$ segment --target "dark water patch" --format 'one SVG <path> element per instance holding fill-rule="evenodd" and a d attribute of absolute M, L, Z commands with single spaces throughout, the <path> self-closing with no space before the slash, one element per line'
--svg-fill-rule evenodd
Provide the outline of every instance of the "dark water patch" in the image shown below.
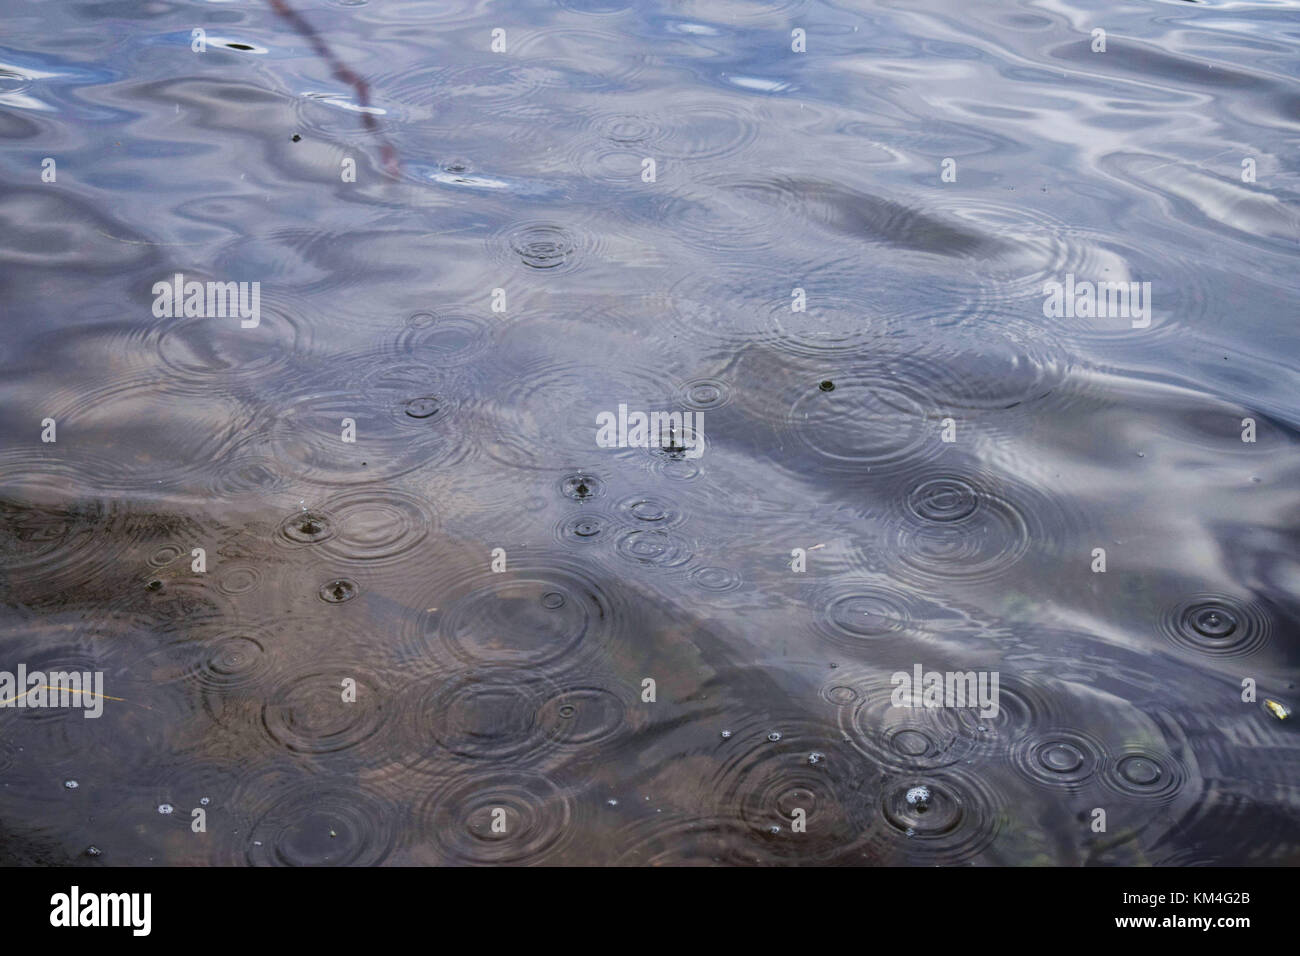
<path fill-rule="evenodd" d="M 617 592 L 601 582 L 589 569 L 575 560 L 553 556 L 545 560 L 528 553 L 507 552 L 507 570 L 495 574 L 487 565 L 443 573 L 421 588 L 416 613 L 405 622 L 402 641 L 417 653 L 432 654 L 434 659 L 477 665 L 491 663 L 540 668 L 571 667 L 601 659 L 630 625 Z"/>
<path fill-rule="evenodd" d="M 703 814 L 699 812 L 679 811 L 674 813 L 644 812 L 618 829 L 617 844 L 621 850 L 614 863 L 621 866 L 716 866 L 722 864 L 750 864 L 771 861 L 764 846 L 755 842 L 751 828 L 732 813 Z"/>
<path fill-rule="evenodd" d="M 533 759 L 551 740 L 539 716 L 544 704 L 558 692 L 556 684 L 507 667 L 494 667 L 457 674 L 444 681 L 419 681 L 404 711 L 411 750 L 410 766 L 419 771 L 444 773 L 447 757 L 486 762 Z"/>
<path fill-rule="evenodd" d="M 761 206 L 855 239 L 883 244 L 904 250 L 936 256 L 959 258 L 991 258 L 1001 253 L 1001 242 L 992 235 L 984 234 L 958 221 L 949 221 L 889 199 L 860 192 L 829 181 L 805 179 L 792 176 L 730 184 L 729 188 Z"/>
<path fill-rule="evenodd" d="M 344 661 L 317 660 L 297 669 L 266 690 L 260 714 L 260 730 L 275 749 L 281 752 L 315 756 L 353 755 L 383 743 L 392 714 L 394 689 L 386 676 L 363 664 Z"/>
<path fill-rule="evenodd" d="M 814 626 L 818 632 L 840 646 L 856 650 L 866 650 L 875 642 L 913 633 L 912 599 L 904 592 L 890 586 L 873 584 L 836 587 L 831 593 L 818 597 L 818 606 L 813 610 Z"/>
<path fill-rule="evenodd" d="M 1017 769 L 1030 780 L 1049 789 L 1077 792 L 1093 786 L 1108 758 L 1103 745 L 1089 735 L 1074 730 L 1039 731 L 1016 742 L 1012 750 L 1013 761 Z"/>
<path fill-rule="evenodd" d="M 723 759 L 714 788 L 721 806 L 730 808 L 750 829 L 765 855 L 775 859 L 812 861 L 850 856 L 869 827 L 875 798 L 873 772 L 850 747 L 837 740 L 834 727 L 811 728 L 786 726 L 778 741 L 738 742 Z"/>
<path fill-rule="evenodd" d="M 1268 614 L 1255 602 L 1243 601 L 1224 595 L 1206 593 L 1193 596 L 1161 612 L 1159 623 L 1161 635 L 1181 649 L 1214 657 L 1240 657 L 1255 653 L 1269 642 L 1272 628 Z"/>
<path fill-rule="evenodd" d="M 254 866 L 364 866 L 384 863 L 397 843 L 401 819 L 396 809 L 383 797 L 342 779 L 323 784 L 310 774 L 286 772 L 271 779 L 256 777 L 242 785 L 235 802 L 242 816 L 248 819 L 247 828 L 241 827 L 243 862 Z M 254 781 L 262 785 L 256 788 L 248 785 Z"/>
<path fill-rule="evenodd" d="M 148 542 L 156 532 L 148 513 L 134 513 L 115 499 L 73 499 L 62 501 L 41 493 L 35 501 L 30 490 L 14 484 L 6 481 L 5 494 L 0 499 L 0 553 L 3 557 L 5 579 L 13 597 L 52 596 L 65 586 L 87 586 L 107 579 L 120 578 L 127 554 L 134 544 Z M 21 463 L 24 456 L 10 457 L 11 473 L 20 472 L 24 479 L 42 476 L 52 483 L 58 472 L 30 469 Z"/>
<path fill-rule="evenodd" d="M 549 859 L 572 840 L 577 816 L 570 797 L 561 787 L 543 775 L 511 769 L 473 773 L 450 781 L 433 792 L 418 812 L 420 836 L 427 840 L 443 863 L 476 865 L 537 863 Z"/>
<path fill-rule="evenodd" d="M 132 656 L 132 668 L 152 682 L 163 684 L 179 682 L 200 693 L 218 697 L 225 692 L 241 692 L 249 688 L 264 687 L 273 679 L 281 667 L 278 648 L 280 628 L 273 619 L 239 624 L 213 623 L 195 628 L 167 642 L 140 648 L 139 656 Z"/>
<path fill-rule="evenodd" d="M 192 810 L 203 809 L 206 814 L 225 813 L 231 805 L 231 799 L 237 790 L 239 774 L 235 769 L 195 755 L 185 755 L 167 766 L 158 769 L 151 780 L 147 806 L 160 815 L 176 817 L 187 830 L 194 819 Z M 172 807 L 172 814 L 159 813 L 162 807 Z"/>
<path fill-rule="evenodd" d="M 66 692 L 44 691 L 53 706 L 7 708 L 7 740 L 19 749 L 19 770 L 10 781 L 14 797 L 41 799 L 31 786 L 44 775 L 58 774 L 58 780 L 75 780 L 83 798 L 98 806 L 125 787 L 137 785 L 144 773 L 151 772 L 184 746 L 185 729 L 195 714 L 193 703 L 178 686 L 159 686 L 134 667 L 139 643 L 149 644 L 151 639 L 121 634 L 106 627 L 87 633 L 88 629 L 49 628 L 49 633 L 40 633 L 41 647 L 20 649 L 11 637 L 3 642 L 8 671 L 14 671 L 21 662 L 30 674 L 76 673 L 93 675 Z M 31 694 L 25 699 L 30 703 L 40 700 Z M 99 717 L 86 717 L 97 710 Z"/>
<path fill-rule="evenodd" d="M 1179 761 L 1171 755 L 1144 748 L 1126 748 L 1116 754 L 1110 762 L 1102 781 L 1115 792 L 1126 797 L 1135 797 L 1154 802 L 1168 802 L 1179 795 L 1186 783 L 1187 774 Z"/>
<path fill-rule="evenodd" d="M 107 619 L 120 621 L 161 634 L 173 633 L 190 628 L 232 619 L 234 615 L 234 600 L 223 592 L 205 575 L 192 574 L 187 564 L 183 569 L 166 569 L 170 574 L 156 573 L 137 580 L 102 600 Z"/>
<path fill-rule="evenodd" d="M 569 686 L 546 700 L 539 709 L 538 720 L 554 741 L 563 747 L 586 752 L 607 754 L 612 746 L 619 744 L 629 748 L 634 742 L 632 735 L 645 723 L 635 708 L 635 698 L 626 687 Z"/>

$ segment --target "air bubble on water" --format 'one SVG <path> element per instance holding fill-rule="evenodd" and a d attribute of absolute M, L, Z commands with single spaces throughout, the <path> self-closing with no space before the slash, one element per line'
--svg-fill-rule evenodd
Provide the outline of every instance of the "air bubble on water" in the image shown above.
<path fill-rule="evenodd" d="M 173 806 L 169 804 L 163 803 L 158 806 L 158 812 L 163 815 L 170 815 L 173 811 Z"/>
<path fill-rule="evenodd" d="M 908 790 L 905 798 L 909 806 L 922 810 L 928 807 L 929 802 L 931 798 L 931 793 L 929 788 L 925 786 L 917 786 Z"/>
<path fill-rule="evenodd" d="M 618 800 L 611 798 L 606 801 L 607 805 L 611 807 L 616 807 L 618 804 Z"/>
<path fill-rule="evenodd" d="M 825 759 L 825 755 L 821 752 L 813 751 L 808 755 L 808 763 L 814 766 L 820 764 Z"/>
<path fill-rule="evenodd" d="M 723 730 L 720 735 L 722 739 L 726 740 L 732 738 L 732 731 L 728 730 Z"/>
<path fill-rule="evenodd" d="M 84 851 L 86 856 L 97 857 L 101 855 L 102 851 L 98 848 L 92 845 Z"/>
<path fill-rule="evenodd" d="M 773 824 L 768 829 L 768 833 L 772 835 L 779 835 L 782 828 L 778 825 Z"/>
<path fill-rule="evenodd" d="M 203 806 L 207 806 L 210 802 L 210 798 L 206 797 L 202 797 L 199 802 Z"/>
<path fill-rule="evenodd" d="M 64 783 L 64 787 L 70 790 L 77 789 L 79 785 L 78 781 L 74 780 L 66 780 Z"/>
<path fill-rule="evenodd" d="M 770 742 L 777 742 L 781 740 L 782 736 L 780 732 L 776 731 L 771 731 L 767 736 L 767 740 Z"/>

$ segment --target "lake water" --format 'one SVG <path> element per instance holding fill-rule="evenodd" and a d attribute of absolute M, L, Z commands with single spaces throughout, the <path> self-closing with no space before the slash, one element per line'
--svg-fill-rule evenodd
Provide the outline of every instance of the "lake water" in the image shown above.
<path fill-rule="evenodd" d="M 1300 5 L 1293 2 L 582 0 L 514 3 L 314 0 L 10 2 L 0 12 L 0 670 L 14 675 L 0 709 L 0 862 L 88 864 L 1285 864 L 1300 853 L 1297 625 L 1300 621 L 1300 162 Z M 102 673 L 102 697 L 20 683 L 29 674 Z M 657 445 L 635 427 L 654 413 L 689 413 Z"/>

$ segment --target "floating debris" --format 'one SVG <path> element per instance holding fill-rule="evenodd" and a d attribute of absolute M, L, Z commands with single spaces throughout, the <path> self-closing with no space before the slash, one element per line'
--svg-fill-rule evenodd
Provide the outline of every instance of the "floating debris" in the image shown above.
<path fill-rule="evenodd" d="M 1263 702 L 1266 709 L 1278 720 L 1287 720 L 1290 716 L 1290 710 L 1283 704 L 1277 701 L 1270 699 L 1265 699 Z"/>

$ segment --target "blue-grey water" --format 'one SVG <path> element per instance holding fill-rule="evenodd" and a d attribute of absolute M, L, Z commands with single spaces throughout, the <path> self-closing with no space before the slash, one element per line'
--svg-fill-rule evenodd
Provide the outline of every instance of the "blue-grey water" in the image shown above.
<path fill-rule="evenodd" d="M 383 0 L 3 0 L 0 25 L 0 672 L 103 674 L 101 697 L 13 684 L 0 698 L 0 862 L 99 864 L 1286 864 L 1300 859 L 1297 625 L 1300 621 L 1300 60 L 1300 3 L 1025 0 L 575 0 L 518 2 Z M 596 423 L 620 411 L 693 414 L 665 447 L 603 447 Z M 916 670 L 997 680 L 996 709 L 898 691 Z M 185 282 L 258 284 L 246 320 L 163 290 Z"/>

